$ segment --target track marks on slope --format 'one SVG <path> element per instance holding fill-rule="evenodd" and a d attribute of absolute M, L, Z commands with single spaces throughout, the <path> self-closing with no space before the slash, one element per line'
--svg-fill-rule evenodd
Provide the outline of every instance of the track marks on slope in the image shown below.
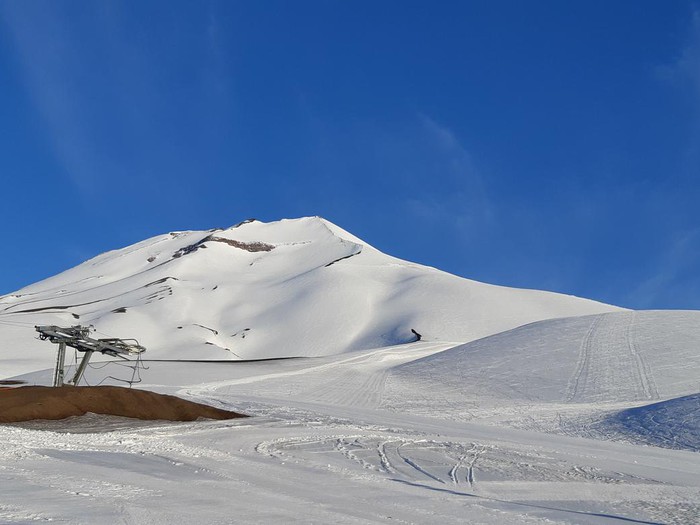
<path fill-rule="evenodd" d="M 659 399 L 658 390 L 650 367 L 644 358 L 643 351 L 636 342 L 636 311 L 622 313 L 604 314 L 593 317 L 590 325 L 580 344 L 576 367 L 568 382 L 564 398 L 568 403 L 585 402 L 603 402 L 615 400 L 646 400 Z"/>
<path fill-rule="evenodd" d="M 593 336 L 596 332 L 604 317 L 602 314 L 594 317 L 584 338 L 581 343 L 579 350 L 579 355 L 575 371 L 567 386 L 567 392 L 565 398 L 567 402 L 572 402 L 579 396 L 589 375 L 593 340 Z"/>
<path fill-rule="evenodd" d="M 634 358 L 641 386 L 647 399 L 654 400 L 659 399 L 659 395 L 656 383 L 653 376 L 651 369 L 638 348 L 635 339 L 635 324 L 637 316 L 636 312 L 631 312 L 629 316 L 629 321 L 627 335 L 627 340 L 629 352 Z"/>
<path fill-rule="evenodd" d="M 423 483 L 435 487 L 456 486 L 474 492 L 500 491 L 506 484 L 577 482 L 597 484 L 648 484 L 649 480 L 618 472 L 606 471 L 589 465 L 574 463 L 533 451 L 526 451 L 485 443 L 444 441 L 405 435 L 320 435 L 279 439 L 258 444 L 256 451 L 282 461 L 301 462 L 311 467 L 348 473 L 371 472 L 409 483 Z"/>
<path fill-rule="evenodd" d="M 466 453 L 461 455 L 449 473 L 450 478 L 453 484 L 458 485 L 461 483 L 461 479 L 464 479 L 471 489 L 474 489 L 476 481 L 475 474 L 475 466 L 478 459 L 481 454 L 486 451 L 486 447 L 482 445 L 473 444 L 472 448 Z"/>
<path fill-rule="evenodd" d="M 374 408 L 379 407 L 382 401 L 387 372 L 386 370 L 376 370 L 372 371 L 348 368 L 338 375 L 314 388 L 301 393 L 302 397 L 307 400 L 336 405 L 347 406 L 369 407 Z"/>
<path fill-rule="evenodd" d="M 406 454 L 402 453 L 402 448 L 405 443 L 401 443 L 395 447 L 397 456 L 405 463 L 414 469 L 419 473 L 433 480 L 443 484 L 445 483 L 441 478 L 436 475 L 432 474 L 428 469 L 428 467 L 423 467 L 416 461 L 412 459 L 411 455 Z M 425 461 L 426 464 L 429 461 Z"/>
<path fill-rule="evenodd" d="M 294 385 L 298 385 L 299 390 L 295 395 L 302 400 L 329 404 L 333 402 L 343 406 L 375 407 L 381 403 L 388 370 L 395 366 L 440 352 L 457 345 L 459 343 L 435 343 L 418 342 L 363 351 L 317 359 L 300 360 L 301 368 L 261 374 L 208 383 L 182 389 L 179 394 L 197 397 L 208 396 L 214 391 L 245 385 L 264 382 L 266 388 L 289 395 L 290 390 Z"/>
<path fill-rule="evenodd" d="M 386 382 L 390 370 L 397 365 L 424 357 L 444 350 L 450 347 L 452 343 L 426 343 L 417 342 L 367 351 L 348 359 L 344 358 L 319 368 L 314 366 L 308 370 L 314 372 L 313 380 L 308 382 L 314 386 L 305 388 L 298 394 L 299 399 L 326 404 L 372 408 L 381 406 L 384 396 Z"/>

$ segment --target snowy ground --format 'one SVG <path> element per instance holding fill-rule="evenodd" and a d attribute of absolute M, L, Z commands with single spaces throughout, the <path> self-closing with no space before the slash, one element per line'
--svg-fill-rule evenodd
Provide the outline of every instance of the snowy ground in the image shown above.
<path fill-rule="evenodd" d="M 700 382 L 700 312 L 633 312 L 576 297 L 478 283 L 387 256 L 326 220 L 313 217 L 272 223 L 246 222 L 227 229 L 168 233 L 100 256 L 53 277 L 0 298 L 0 380 L 19 376 L 31 384 L 50 384 L 54 347 L 36 339 L 35 324 L 94 325 L 97 337 L 135 337 L 148 348 L 148 363 L 137 386 L 253 415 L 245 420 L 166 424 L 90 415 L 72 420 L 0 426 L 0 524 L 33 522 L 166 524 L 179 523 L 593 523 L 700 523 Z M 113 363 L 96 364 L 87 370 L 87 383 L 124 384 L 112 378 L 131 379 L 133 371 Z M 239 359 L 296 358 L 250 362 Z"/>
<path fill-rule="evenodd" d="M 256 415 L 246 420 L 169 424 L 147 423 L 94 416 L 68 421 L 0 427 L 0 523 L 47 521 L 78 523 L 258 523 L 281 522 L 328 523 L 435 523 L 449 521 L 481 523 L 700 523 L 700 453 L 507 427 L 500 419 L 456 417 L 458 391 L 449 405 L 443 392 L 431 411 L 416 411 L 402 366 L 420 366 L 459 352 L 453 344 L 421 342 L 336 356 L 250 363 L 148 363 L 139 386 Z M 580 407 L 581 414 L 590 414 L 592 403 L 562 402 L 572 420 Z M 114 372 L 112 365 L 88 371 L 92 383 Z M 23 377 L 31 382 L 48 382 L 49 370 Z M 530 402 L 535 422 L 539 410 L 546 412 L 548 401 Z M 477 398 L 464 398 L 464 414 L 478 405 Z"/>
<path fill-rule="evenodd" d="M 541 321 L 450 349 L 444 352 L 406 363 L 393 369 L 386 387 L 389 395 L 384 407 L 430 416 L 438 406 L 443 417 L 461 421 L 478 420 L 526 429 L 606 438 L 623 436 L 635 441 L 700 450 L 700 435 L 695 431 L 700 417 L 700 401 L 692 395 L 700 391 L 700 311 L 630 311 Z M 630 413 L 627 408 L 650 406 Z M 678 443 L 674 445 L 670 436 L 678 436 Z M 654 423 L 662 417 L 663 425 Z"/>

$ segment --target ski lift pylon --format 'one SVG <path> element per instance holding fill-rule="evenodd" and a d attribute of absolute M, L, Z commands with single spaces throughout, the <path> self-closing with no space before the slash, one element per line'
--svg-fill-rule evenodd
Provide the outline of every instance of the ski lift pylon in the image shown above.
<path fill-rule="evenodd" d="M 43 325 L 35 327 L 41 340 L 47 340 L 58 345 L 57 358 L 53 376 L 53 387 L 64 386 L 64 367 L 66 346 L 69 346 L 84 354 L 77 368 L 73 377 L 67 384 L 77 385 L 81 378 L 93 353 L 97 352 L 126 360 L 128 355 L 139 355 L 147 350 L 134 339 L 121 339 L 115 338 L 95 339 L 88 336 L 94 328 L 90 326 L 81 326 L 61 327 L 53 325 Z"/>

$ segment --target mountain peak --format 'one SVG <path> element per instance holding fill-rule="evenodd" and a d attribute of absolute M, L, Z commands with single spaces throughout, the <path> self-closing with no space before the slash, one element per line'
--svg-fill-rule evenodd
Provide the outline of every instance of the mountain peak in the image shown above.
<path fill-rule="evenodd" d="M 149 359 L 232 359 L 322 355 L 411 342 L 420 334 L 423 339 L 466 342 L 540 319 L 614 311 L 618 308 L 587 300 L 546 292 L 506 288 L 472 281 L 383 254 L 343 229 L 319 216 L 268 222 L 246 220 L 226 229 L 171 232 L 101 255 L 67 271 L 0 299 L 0 317 L 19 323 L 44 324 L 93 324 L 100 332 L 136 338 L 149 349 Z M 24 346 L 44 354 L 29 331 L 18 336 Z"/>

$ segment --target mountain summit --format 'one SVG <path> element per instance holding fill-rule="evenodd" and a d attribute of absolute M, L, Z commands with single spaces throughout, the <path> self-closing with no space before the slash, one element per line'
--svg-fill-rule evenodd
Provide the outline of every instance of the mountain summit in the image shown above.
<path fill-rule="evenodd" d="M 74 268 L 0 298 L 0 325 L 4 334 L 31 357 L 48 358 L 46 344 L 34 341 L 34 324 L 93 325 L 99 334 L 136 338 L 148 348 L 149 359 L 228 360 L 321 355 L 399 344 L 421 339 L 466 342 L 535 321 L 552 318 L 617 311 L 615 307 L 585 299 L 548 292 L 508 288 L 481 283 L 388 256 L 339 227 L 317 216 L 266 223 L 250 219 L 226 229 L 172 232 L 100 255 Z"/>

